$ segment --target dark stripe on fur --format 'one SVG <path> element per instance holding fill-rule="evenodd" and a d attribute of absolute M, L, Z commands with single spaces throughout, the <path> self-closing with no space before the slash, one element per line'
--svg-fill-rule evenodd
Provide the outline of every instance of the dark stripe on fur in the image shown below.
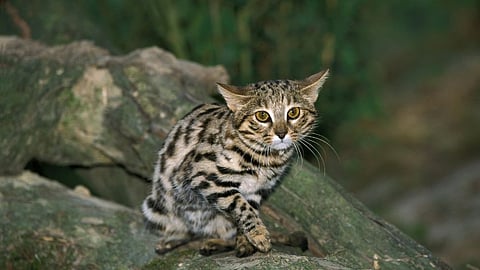
<path fill-rule="evenodd" d="M 207 175 L 206 179 L 214 182 L 216 186 L 223 187 L 232 187 L 237 188 L 239 187 L 241 183 L 237 182 L 226 181 L 222 181 L 216 174 L 212 173 L 212 174 Z"/>
<path fill-rule="evenodd" d="M 272 191 L 272 189 L 261 189 L 257 191 L 256 194 L 261 196 L 263 201 L 265 199 L 267 198 L 268 198 L 268 197 Z"/>
<path fill-rule="evenodd" d="M 153 212 L 161 214 L 165 214 L 168 212 L 162 204 L 159 204 L 164 201 L 160 200 L 155 201 L 153 198 L 149 197 L 147 199 L 147 204 L 148 208 L 150 208 Z"/>
<path fill-rule="evenodd" d="M 239 193 L 239 191 L 235 189 L 231 189 L 223 192 L 215 193 L 214 193 L 207 196 L 206 198 L 209 203 L 216 203 L 219 198 L 225 198 Z"/>
<path fill-rule="evenodd" d="M 258 160 L 248 153 L 243 151 L 243 150 L 236 146 L 234 146 L 232 150 L 233 151 L 239 154 L 246 163 L 249 163 L 257 167 L 262 166 L 263 168 L 263 164 L 261 164 Z"/>
<path fill-rule="evenodd" d="M 255 224 L 251 222 L 246 222 L 243 227 L 244 232 L 247 233 L 245 232 L 250 232 L 254 227 L 255 229 Z"/>
<path fill-rule="evenodd" d="M 180 128 L 176 128 L 175 133 L 174 132 L 172 140 L 170 141 L 164 154 L 170 157 L 174 154 L 175 150 L 175 145 L 181 132 L 180 133 Z"/>
<path fill-rule="evenodd" d="M 199 185 L 194 188 L 197 189 L 206 189 L 210 187 L 211 186 L 209 182 L 205 181 L 202 181 Z"/>
<path fill-rule="evenodd" d="M 233 200 L 230 204 L 225 210 L 227 213 L 230 213 L 236 208 L 238 199 L 240 199 L 240 196 L 238 195 L 236 195 Z"/>
<path fill-rule="evenodd" d="M 223 108 L 219 106 L 218 107 L 214 107 L 207 109 L 206 110 L 199 113 L 199 114 L 195 117 L 198 118 L 204 115 L 209 114 L 217 110 Z"/>
<path fill-rule="evenodd" d="M 211 121 L 211 118 L 206 118 L 203 122 L 202 126 L 202 130 L 199 132 L 198 137 L 199 138 L 205 138 L 205 134 L 207 129 L 208 129 L 208 126 Z"/>
<path fill-rule="evenodd" d="M 205 159 L 212 161 L 216 161 L 216 154 L 213 152 L 208 152 L 210 153 L 198 154 L 195 156 L 195 162 L 199 162 L 200 160 Z"/>
<path fill-rule="evenodd" d="M 217 169 L 221 174 L 234 175 L 245 175 L 243 174 L 257 175 L 256 172 L 250 169 L 243 170 L 239 171 L 235 170 L 225 167 L 217 165 Z"/>
<path fill-rule="evenodd" d="M 248 200 L 248 202 L 250 205 L 250 206 L 256 210 L 258 210 L 260 206 L 259 203 L 253 200 Z"/>
<path fill-rule="evenodd" d="M 160 158 L 159 159 L 159 166 L 160 172 L 163 172 L 165 170 L 165 166 L 166 160 L 165 154 L 162 154 Z"/>
<path fill-rule="evenodd" d="M 182 118 L 185 119 L 194 113 L 202 107 L 206 106 L 204 105 L 206 104 L 201 104 L 195 107 L 188 113 Z"/>

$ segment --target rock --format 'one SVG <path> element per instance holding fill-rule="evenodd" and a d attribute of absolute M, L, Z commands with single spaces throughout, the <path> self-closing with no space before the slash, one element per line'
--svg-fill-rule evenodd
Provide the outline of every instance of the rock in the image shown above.
<path fill-rule="evenodd" d="M 158 48 L 140 50 L 123 57 L 110 56 L 106 51 L 88 42 L 77 42 L 64 46 L 48 48 L 37 43 L 3 36 L 0 40 L 1 56 L 1 89 L 3 96 L 0 102 L 2 124 L 0 145 L 3 149 L 0 158 L 0 168 L 0 173 L 19 173 L 31 159 L 36 159 L 55 164 L 90 166 L 94 164 L 110 165 L 122 163 L 129 172 L 149 177 L 156 155 L 143 155 L 158 147 L 159 139 L 166 135 L 168 128 L 195 105 L 208 99 L 206 94 L 214 91 L 216 81 L 225 81 L 229 78 L 222 67 L 205 68 L 197 64 L 175 59 L 171 54 Z"/>
<path fill-rule="evenodd" d="M 16 176 L 6 176 L 0 177 L 0 229 L 1 233 L 0 244 L 0 268 L 7 269 L 127 269 L 138 268 L 157 256 L 151 248 L 155 242 L 151 235 L 146 232 L 140 213 L 129 208 L 96 198 L 80 195 L 55 182 L 50 181 L 30 172 L 24 172 Z"/>

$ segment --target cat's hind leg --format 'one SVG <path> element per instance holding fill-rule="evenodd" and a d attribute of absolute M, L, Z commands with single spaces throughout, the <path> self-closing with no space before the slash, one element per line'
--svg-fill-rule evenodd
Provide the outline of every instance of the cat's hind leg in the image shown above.
<path fill-rule="evenodd" d="M 202 241 L 201 245 L 199 250 L 200 254 L 207 256 L 218 253 L 230 251 L 234 249 L 236 244 L 235 240 L 235 236 L 237 233 L 237 229 L 231 221 L 221 214 L 218 214 L 210 220 L 202 229 L 202 234 L 211 237 L 211 238 Z"/>
<path fill-rule="evenodd" d="M 175 234 L 173 234 L 162 236 L 155 246 L 155 252 L 160 255 L 164 254 L 172 250 L 184 245 L 188 243 L 193 239 L 190 235 L 186 234 L 180 234 L 176 231 Z"/>
<path fill-rule="evenodd" d="M 189 231 L 183 220 L 182 220 L 169 211 L 164 207 L 162 199 L 156 199 L 150 194 L 144 201 L 142 205 L 142 210 L 147 222 L 147 228 L 159 234 L 160 238 L 155 248 L 156 253 L 163 254 L 189 242 L 194 238 Z"/>
<path fill-rule="evenodd" d="M 234 239 L 230 240 L 226 240 L 218 238 L 213 238 L 215 239 L 208 239 L 203 241 L 199 250 L 200 254 L 205 256 L 209 256 L 213 254 L 230 251 L 234 249 L 235 247 L 235 241 Z"/>

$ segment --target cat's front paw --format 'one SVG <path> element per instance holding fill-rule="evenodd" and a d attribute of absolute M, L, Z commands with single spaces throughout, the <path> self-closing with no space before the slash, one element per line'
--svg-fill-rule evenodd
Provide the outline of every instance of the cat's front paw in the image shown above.
<path fill-rule="evenodd" d="M 236 248 L 235 246 L 236 252 L 236 256 L 239 257 L 244 257 L 249 256 L 255 253 L 257 250 L 249 241 L 246 237 L 245 235 L 238 235 L 236 238 Z"/>
<path fill-rule="evenodd" d="M 255 248 L 261 252 L 266 252 L 270 251 L 272 247 L 270 238 L 270 234 L 266 228 L 263 224 L 260 224 L 245 234 L 248 240 Z"/>

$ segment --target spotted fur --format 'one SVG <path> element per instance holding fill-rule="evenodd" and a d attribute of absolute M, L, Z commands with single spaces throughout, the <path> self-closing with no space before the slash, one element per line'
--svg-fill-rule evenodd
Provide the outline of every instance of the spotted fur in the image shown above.
<path fill-rule="evenodd" d="M 167 137 L 158 155 L 158 159 L 153 176 L 152 191 L 143 202 L 142 211 L 148 222 L 161 233 L 161 240 L 157 247 L 157 253 L 164 253 L 195 238 L 208 238 L 200 250 L 205 255 L 235 247 L 238 256 L 248 256 L 256 251 L 267 252 L 271 249 L 270 235 L 259 216 L 259 208 L 262 202 L 273 190 L 286 170 L 294 151 L 295 144 L 311 131 L 316 117 L 315 102 L 320 88 L 327 77 L 328 70 L 313 75 L 301 81 L 281 80 L 260 82 L 241 87 L 222 84 L 218 84 L 219 91 L 227 102 L 227 106 L 211 104 L 199 105 L 175 125 Z"/>

